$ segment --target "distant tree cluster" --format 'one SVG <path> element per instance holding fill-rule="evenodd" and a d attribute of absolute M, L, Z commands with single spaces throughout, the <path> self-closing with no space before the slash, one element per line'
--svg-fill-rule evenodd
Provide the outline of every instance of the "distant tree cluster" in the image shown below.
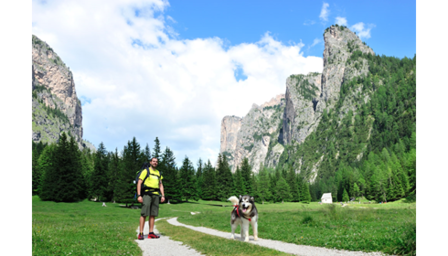
<path fill-rule="evenodd" d="M 311 201 L 310 193 L 308 184 L 291 169 L 286 171 L 262 168 L 259 174 L 254 174 L 247 158 L 243 159 L 242 163 L 232 175 L 227 159 L 219 153 L 216 169 L 209 160 L 204 164 L 200 158 L 196 168 L 186 155 L 180 167 L 176 166 L 174 153 L 167 146 L 162 153 L 158 138 L 156 138 L 152 155 L 148 145 L 143 150 L 135 138 L 128 142 L 119 155 L 117 148 L 114 152 L 108 152 L 103 143 L 99 144 L 98 149 L 94 152 L 87 148 L 80 152 L 74 139 L 63 133 L 58 143 L 49 145 L 33 142 L 33 150 L 32 179 L 33 195 L 39 195 L 42 200 L 61 202 L 76 202 L 87 198 L 102 201 L 114 201 L 129 204 L 135 202 L 135 185 L 133 181 L 143 163 L 148 163 L 152 157 L 157 157 L 159 161 L 158 169 L 162 174 L 166 197 L 173 203 L 177 203 L 200 199 L 225 201 L 232 195 L 243 195 L 248 194 L 254 196 L 257 202 Z"/>

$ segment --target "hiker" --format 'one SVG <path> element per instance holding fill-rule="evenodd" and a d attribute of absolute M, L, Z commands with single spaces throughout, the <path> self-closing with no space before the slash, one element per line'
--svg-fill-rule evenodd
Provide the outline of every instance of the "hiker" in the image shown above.
<path fill-rule="evenodd" d="M 140 220 L 140 232 L 138 236 L 138 240 L 143 240 L 143 232 L 144 224 L 146 220 L 146 216 L 149 216 L 149 230 L 148 239 L 157 238 L 161 237 L 153 233 L 155 218 L 158 214 L 159 208 L 159 190 L 162 196 L 161 199 L 162 204 L 165 200 L 164 193 L 164 188 L 162 182 L 163 176 L 161 176 L 159 171 L 156 168 L 158 164 L 158 159 L 154 157 L 150 162 L 150 167 L 141 172 L 137 185 L 137 192 L 138 202 L 142 203 L 142 206 Z M 146 177 L 148 171 L 150 172 L 148 177 Z M 144 179 L 146 181 L 142 184 Z"/>

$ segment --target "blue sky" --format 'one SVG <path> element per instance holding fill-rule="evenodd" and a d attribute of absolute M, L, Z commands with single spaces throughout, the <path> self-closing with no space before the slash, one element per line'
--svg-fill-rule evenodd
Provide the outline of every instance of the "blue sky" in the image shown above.
<path fill-rule="evenodd" d="M 416 1 L 194 1 L 130 0 L 90 1 L 86 0 L 68 1 L 32 1 L 32 33 L 48 43 L 71 69 L 74 75 L 77 94 L 83 105 L 83 118 L 84 138 L 97 146 L 102 141 L 108 151 L 122 150 L 124 145 L 135 136 L 143 147 L 148 143 L 152 150 L 155 137 L 159 138 L 163 149 L 167 146 L 173 150 L 179 165 L 186 155 L 195 163 L 200 158 L 214 163 L 219 152 L 221 119 L 227 115 L 245 116 L 254 103 L 260 105 L 274 97 L 285 92 L 285 82 L 288 75 L 322 71 L 323 31 L 331 25 L 337 23 L 345 25 L 357 33 L 377 54 L 400 57 L 413 57 L 416 52 Z"/>
<path fill-rule="evenodd" d="M 378 53 L 401 58 L 405 56 L 413 57 L 416 51 L 416 2 L 400 0 L 396 1 L 387 1 L 383 0 L 375 1 L 270 1 L 184 1 L 176 0 L 171 2 L 164 14 L 174 18 L 176 22 L 169 23 L 179 34 L 179 38 L 188 39 L 211 37 L 217 37 L 228 40 L 229 44 L 234 45 L 242 43 L 256 42 L 266 31 L 270 31 L 275 38 L 285 43 L 292 42 L 302 42 L 308 46 L 313 44 L 314 39 L 322 39 L 322 34 L 325 28 L 335 23 L 336 17 L 345 17 L 350 25 L 360 22 L 374 25 L 371 31 L 371 37 L 363 40 Z M 314 47 L 304 51 L 304 55 L 321 56 L 324 49 L 322 42 Z M 326 21 L 319 18 L 324 3 L 328 3 L 328 17 Z"/>

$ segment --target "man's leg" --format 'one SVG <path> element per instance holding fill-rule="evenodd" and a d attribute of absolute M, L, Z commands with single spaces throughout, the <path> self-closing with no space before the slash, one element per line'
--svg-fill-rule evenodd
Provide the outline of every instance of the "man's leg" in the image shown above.
<path fill-rule="evenodd" d="M 140 233 L 143 233 L 144 225 L 146 218 L 146 216 L 141 216 L 140 219 Z"/>
<path fill-rule="evenodd" d="M 155 216 L 150 216 L 149 219 L 149 231 L 150 233 L 153 232 L 155 220 Z"/>

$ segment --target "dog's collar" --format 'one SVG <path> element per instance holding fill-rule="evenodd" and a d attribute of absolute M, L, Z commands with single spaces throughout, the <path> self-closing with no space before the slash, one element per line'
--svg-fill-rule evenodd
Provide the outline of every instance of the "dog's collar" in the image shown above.
<path fill-rule="evenodd" d="M 251 221 L 251 218 L 247 218 L 243 215 L 240 215 L 239 210 L 239 205 L 234 205 L 236 212 L 237 212 L 237 216 L 240 217 L 246 218 L 247 220 Z"/>

